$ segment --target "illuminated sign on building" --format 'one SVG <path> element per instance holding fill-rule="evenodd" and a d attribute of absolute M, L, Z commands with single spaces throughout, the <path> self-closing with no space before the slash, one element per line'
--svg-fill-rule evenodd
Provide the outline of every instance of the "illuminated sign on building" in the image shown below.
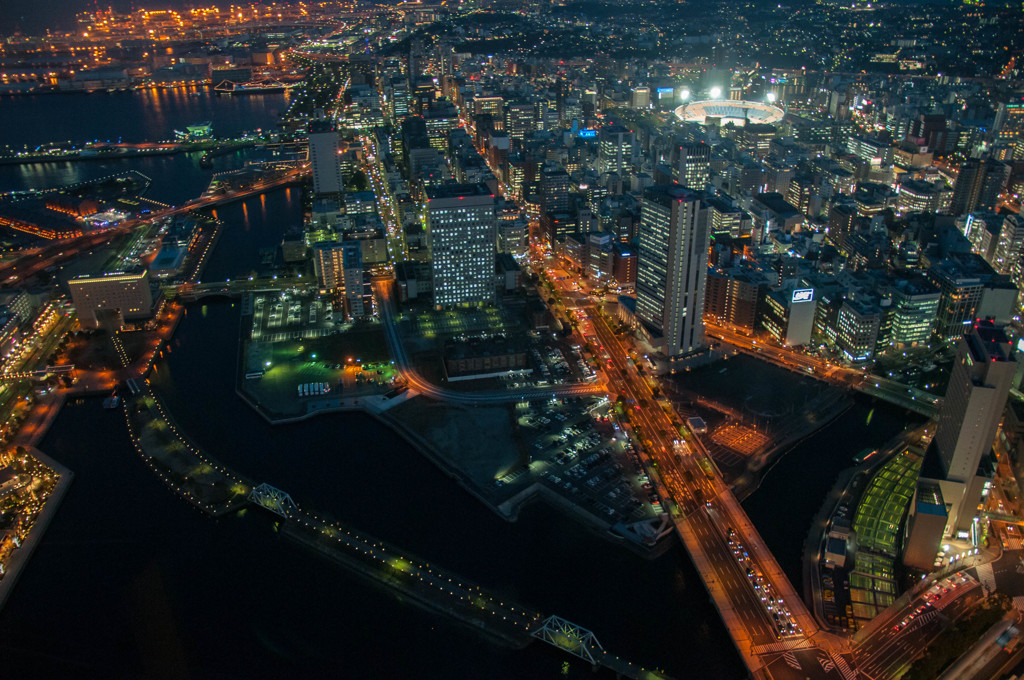
<path fill-rule="evenodd" d="M 581 129 L 578 134 L 579 137 L 584 138 L 595 138 L 597 135 L 597 129 L 592 129 L 586 128 L 588 129 Z"/>
<path fill-rule="evenodd" d="M 791 302 L 793 303 L 813 301 L 814 289 L 797 289 L 793 291 Z"/>

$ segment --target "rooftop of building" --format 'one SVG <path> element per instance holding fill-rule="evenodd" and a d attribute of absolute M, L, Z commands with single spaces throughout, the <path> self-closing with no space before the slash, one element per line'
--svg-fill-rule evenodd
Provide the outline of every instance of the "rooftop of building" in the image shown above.
<path fill-rule="evenodd" d="M 516 353 L 525 353 L 529 348 L 529 344 L 525 339 L 500 336 L 491 336 L 487 337 L 452 338 L 445 341 L 444 352 L 446 359 L 459 359 L 492 356 L 498 356 Z"/>
<path fill-rule="evenodd" d="M 496 253 L 496 261 L 501 270 L 506 272 L 511 271 L 521 271 L 521 267 L 512 255 L 508 253 Z"/>
<path fill-rule="evenodd" d="M 982 257 L 974 253 L 954 252 L 948 253 L 947 257 L 932 264 L 928 271 L 933 276 L 953 282 L 964 283 L 984 283 L 994 275 L 994 270 Z"/>
<path fill-rule="evenodd" d="M 703 197 L 702 193 L 685 187 L 677 183 L 659 185 L 648 187 L 644 192 L 644 198 L 647 200 L 653 200 L 666 202 L 677 201 L 690 201 L 699 199 Z"/>
<path fill-rule="evenodd" d="M 429 200 L 475 196 L 493 195 L 490 189 L 482 183 L 476 184 L 446 184 L 427 188 L 426 192 Z"/>
<path fill-rule="evenodd" d="M 801 214 L 799 210 L 787 201 L 781 193 L 773 192 L 755 194 L 754 200 L 767 209 L 781 215 L 794 215 Z"/>
<path fill-rule="evenodd" d="M 916 179 L 908 179 L 900 183 L 901 191 L 903 191 L 919 195 L 933 195 L 939 193 L 947 187 L 937 183 Z"/>
<path fill-rule="evenodd" d="M 919 482 L 917 489 L 915 511 L 919 513 L 941 516 L 945 517 L 947 513 L 940 485 L 934 481 L 928 480 L 923 480 Z"/>
<path fill-rule="evenodd" d="M 1003 328 L 988 320 L 976 320 L 970 332 L 965 337 L 974 361 L 1015 361 L 1012 347 Z"/>

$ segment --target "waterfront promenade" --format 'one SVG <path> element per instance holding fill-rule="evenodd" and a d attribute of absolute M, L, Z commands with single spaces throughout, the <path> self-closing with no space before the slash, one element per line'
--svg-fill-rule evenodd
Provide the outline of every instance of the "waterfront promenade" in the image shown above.
<path fill-rule="evenodd" d="M 45 396 L 30 413 L 10 445 L 14 447 L 23 447 L 35 458 L 56 472 L 60 478 L 46 501 L 24 541 L 13 553 L 5 568 L 5 572 L 0 582 L 0 609 L 2 609 L 17 581 L 56 513 L 73 480 L 73 472 L 38 449 L 36 445 L 43 437 L 64 403 L 66 397 L 61 391 Z"/>
<path fill-rule="evenodd" d="M 26 538 L 14 552 L 5 567 L 5 572 L 0 582 L 0 609 L 2 609 L 14 588 L 19 577 L 49 526 L 70 486 L 73 478 L 73 472 L 32 446 L 26 446 L 29 454 L 59 474 L 59 479 L 33 524 Z"/>

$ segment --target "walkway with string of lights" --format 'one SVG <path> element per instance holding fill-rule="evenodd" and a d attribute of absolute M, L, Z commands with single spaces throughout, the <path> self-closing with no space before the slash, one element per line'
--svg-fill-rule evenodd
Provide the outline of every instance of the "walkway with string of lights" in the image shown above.
<path fill-rule="evenodd" d="M 384 542 L 300 508 L 289 494 L 263 482 L 249 494 L 249 501 L 285 519 L 281 532 L 335 561 L 355 568 L 362 573 L 400 591 L 420 604 L 453 617 L 474 628 L 518 647 L 525 647 L 533 638 L 548 643 L 593 665 L 608 668 L 621 676 L 641 680 L 665 678 L 660 672 L 644 668 L 607 652 L 591 631 L 557 616 L 546 616 L 513 602 L 492 596 L 484 589 L 423 560 L 409 555 Z"/>

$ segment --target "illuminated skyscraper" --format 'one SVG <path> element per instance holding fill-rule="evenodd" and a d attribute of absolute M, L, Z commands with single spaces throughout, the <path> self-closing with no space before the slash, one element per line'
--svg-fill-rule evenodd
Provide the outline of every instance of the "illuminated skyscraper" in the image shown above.
<path fill-rule="evenodd" d="M 496 215 L 495 197 L 484 184 L 452 184 L 428 189 L 427 215 L 431 254 L 435 306 L 442 307 L 491 303 L 495 296 Z"/>
<path fill-rule="evenodd" d="M 673 162 L 672 166 L 673 178 L 681 185 L 697 190 L 703 190 L 710 177 L 711 149 L 710 145 L 701 143 L 679 145 L 673 152 Z"/>
<path fill-rule="evenodd" d="M 340 195 L 344 188 L 339 155 L 339 138 L 338 133 L 328 121 L 315 121 L 311 126 L 309 137 L 309 156 L 312 168 L 314 193 L 318 195 Z"/>
<path fill-rule="evenodd" d="M 627 173 L 632 165 L 634 136 L 632 132 L 618 125 L 604 127 L 600 132 L 598 166 L 599 172 L 616 172 L 622 174 Z"/>
<path fill-rule="evenodd" d="M 708 211 L 702 203 L 700 194 L 676 184 L 648 188 L 644 194 L 641 212 L 637 282 L 637 316 L 647 330 L 655 347 L 672 357 L 700 350 L 704 345 L 703 313 L 709 243 Z"/>

